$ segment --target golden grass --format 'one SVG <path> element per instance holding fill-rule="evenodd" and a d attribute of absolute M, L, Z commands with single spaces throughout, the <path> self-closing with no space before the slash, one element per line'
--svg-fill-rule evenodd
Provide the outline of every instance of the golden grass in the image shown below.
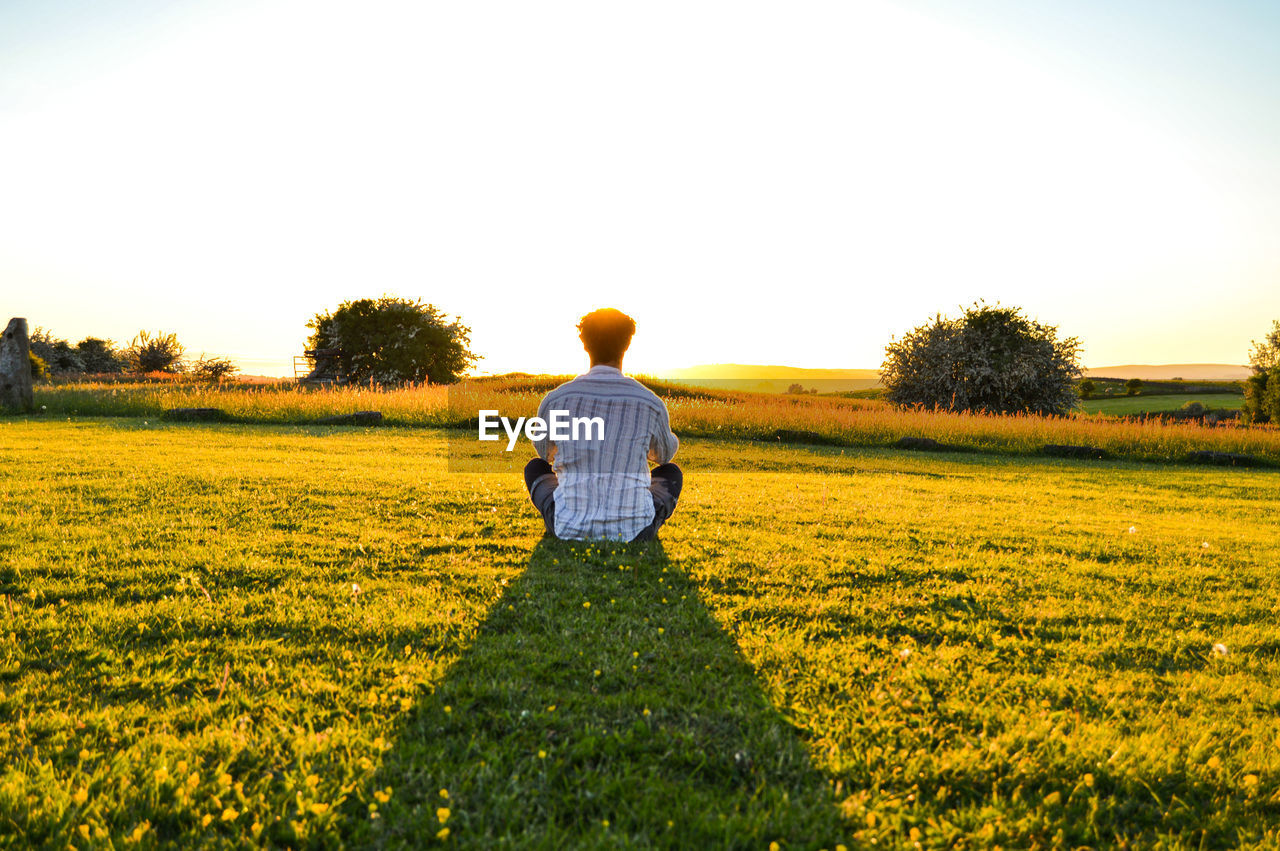
<path fill-rule="evenodd" d="M 877 400 L 747 393 L 684 387 L 667 382 L 650 382 L 655 391 L 665 397 L 676 434 L 750 439 L 820 442 L 846 446 L 886 446 L 905 436 L 924 437 L 967 450 L 1030 455 L 1049 443 L 1100 447 L 1118 458 L 1152 461 L 1183 460 L 1189 452 L 1204 449 L 1250 455 L 1280 464 L 1280 429 L 1252 427 L 1208 427 L 1190 423 L 1144 422 L 1080 414 L 1064 418 L 984 415 L 898 409 Z M 470 381 L 453 387 L 417 385 L 386 389 L 364 387 L 304 388 L 292 383 L 261 385 L 229 384 L 143 384 L 97 383 L 37 387 L 37 404 L 47 416 L 118 416 L 157 417 L 172 407 L 217 407 L 238 420 L 268 423 L 307 423 L 325 416 L 365 410 L 381 410 L 388 424 L 406 426 L 466 427 L 473 424 L 480 409 L 495 409 L 510 417 L 533 415 L 542 396 L 562 378 L 541 376 Z"/>

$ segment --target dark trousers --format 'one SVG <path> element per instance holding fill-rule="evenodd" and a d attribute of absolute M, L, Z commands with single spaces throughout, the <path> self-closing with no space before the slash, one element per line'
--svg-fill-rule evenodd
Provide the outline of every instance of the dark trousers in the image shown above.
<path fill-rule="evenodd" d="M 644 541 L 656 539 L 659 528 L 673 515 L 682 487 L 683 479 L 681 469 L 675 463 L 667 463 L 651 469 L 651 483 L 649 489 L 653 497 L 655 513 L 654 520 L 635 537 L 632 541 Z M 559 483 L 551 465 L 541 458 L 535 458 L 527 464 L 524 473 L 525 483 L 533 503 L 543 517 L 548 536 L 555 536 L 554 513 L 554 493 Z"/>

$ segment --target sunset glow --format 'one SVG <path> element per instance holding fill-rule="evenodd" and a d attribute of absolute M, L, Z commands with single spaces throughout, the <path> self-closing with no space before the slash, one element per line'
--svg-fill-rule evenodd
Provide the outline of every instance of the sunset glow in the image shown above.
<path fill-rule="evenodd" d="M 635 316 L 639 328 L 627 368 L 638 371 L 723 362 L 876 368 L 890 336 L 977 299 L 1015 304 L 1085 342 L 1084 363 L 1245 362 L 1249 343 L 1280 313 L 1275 92 L 1280 70 L 1264 46 L 1280 36 L 1274 12 L 1242 2 L 1175 17 L 1156 5 L 1073 4 L 1075 27 L 998 4 L 884 3 L 435 4 L 189 3 L 8 3 L 0 14 L 0 172 L 0 310 L 74 340 L 90 334 L 126 341 L 140 328 L 174 330 L 191 351 L 233 355 L 249 373 L 289 374 L 311 316 L 346 299 L 390 293 L 430 302 L 469 324 L 482 371 L 574 372 L 584 364 L 572 324 L 584 311 L 611 304 Z"/>

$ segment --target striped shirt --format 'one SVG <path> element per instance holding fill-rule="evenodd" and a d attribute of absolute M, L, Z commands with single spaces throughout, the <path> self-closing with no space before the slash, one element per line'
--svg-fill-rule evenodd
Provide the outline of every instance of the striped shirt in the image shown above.
<path fill-rule="evenodd" d="M 555 534 L 560 539 L 606 539 L 630 541 L 654 520 L 655 514 L 647 459 L 659 464 L 670 462 L 678 448 L 678 438 L 671 432 L 667 408 L 658 396 L 613 366 L 595 365 L 586 373 L 552 390 L 541 402 L 537 416 L 549 421 L 551 411 L 568 411 L 570 417 L 603 418 L 603 439 L 599 439 L 598 428 L 581 429 L 575 439 L 553 441 L 549 438 L 533 442 L 537 453 L 552 465 L 559 481 L 553 497 Z"/>

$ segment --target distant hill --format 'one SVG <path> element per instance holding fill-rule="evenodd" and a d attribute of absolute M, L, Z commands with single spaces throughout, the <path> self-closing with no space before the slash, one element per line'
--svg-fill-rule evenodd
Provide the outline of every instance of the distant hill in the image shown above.
<path fill-rule="evenodd" d="M 1144 380 L 1170 380 L 1175 378 L 1204 381 L 1213 380 L 1241 380 L 1250 376 L 1252 371 L 1248 366 L 1225 364 L 1212 364 L 1201 363 L 1193 364 L 1124 365 L 1090 368 L 1083 370 L 1086 376 L 1097 378 L 1136 378 Z"/>
<path fill-rule="evenodd" d="M 879 371 L 874 369 L 833 369 L 803 368 L 778 365 L 715 364 L 673 369 L 660 372 L 655 377 L 671 380 L 690 385 L 735 390 L 767 392 L 786 392 L 793 384 L 799 384 L 807 391 L 816 389 L 820 393 L 867 389 L 879 385 Z"/>

